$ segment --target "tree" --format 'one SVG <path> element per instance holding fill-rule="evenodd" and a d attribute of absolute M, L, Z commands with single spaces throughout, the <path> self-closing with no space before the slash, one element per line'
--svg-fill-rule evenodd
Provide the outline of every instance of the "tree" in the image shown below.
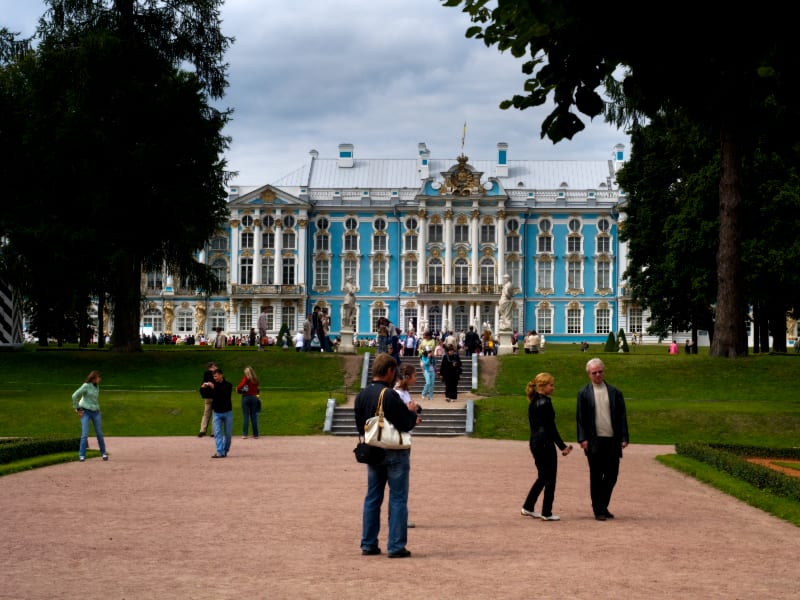
<path fill-rule="evenodd" d="M 746 354 L 744 282 L 741 266 L 742 200 L 742 161 L 748 158 L 762 123 L 779 109 L 787 125 L 797 132 L 798 93 L 794 78 L 800 64 L 790 23 L 775 0 L 752 11 L 716 10 L 699 11 L 672 5 L 648 23 L 641 18 L 641 4 L 630 1 L 617 2 L 611 11 L 606 4 L 567 0 L 504 0 L 490 10 L 487 0 L 445 0 L 444 6 L 462 6 L 475 24 L 466 33 L 517 57 L 530 56 L 521 69 L 527 76 L 524 93 L 502 103 L 500 108 L 541 106 L 552 96 L 556 107 L 542 123 L 541 135 L 555 142 L 572 137 L 586 127 L 573 109 L 593 119 L 604 112 L 604 100 L 597 90 L 616 88 L 615 73 L 621 69 L 624 109 L 616 114 L 637 114 L 652 118 L 667 106 L 682 109 L 691 120 L 713 127 L 719 141 L 719 183 L 718 192 L 719 238 L 717 249 L 717 295 L 712 355 L 734 357 Z M 692 43 L 675 43 L 676 32 Z"/>
<path fill-rule="evenodd" d="M 64 255 L 90 274 L 82 295 L 108 293 L 114 321 L 113 348 L 119 351 L 139 351 L 140 286 L 143 271 L 165 267 L 173 276 L 200 290 L 210 290 L 219 285 L 210 269 L 194 260 L 195 254 L 227 218 L 225 161 L 220 159 L 230 140 L 221 134 L 230 114 L 210 107 L 209 98 L 220 98 L 227 84 L 222 56 L 231 41 L 220 34 L 219 0 L 143 1 L 49 0 L 50 8 L 38 27 L 39 46 L 12 65 L 27 75 L 16 79 L 15 108 L 28 111 L 20 138 L 26 140 L 16 166 L 24 172 L 39 171 L 41 209 L 33 214 L 55 215 L 50 222 L 66 217 L 70 242 L 63 245 Z M 11 232 L 9 247 L 22 257 L 35 239 L 49 241 L 51 231 L 24 225 L 25 213 L 5 223 L 4 229 Z M 183 71 L 184 64 L 193 64 L 194 72 Z M 21 206 L 23 198 L 19 189 L 16 200 Z"/>

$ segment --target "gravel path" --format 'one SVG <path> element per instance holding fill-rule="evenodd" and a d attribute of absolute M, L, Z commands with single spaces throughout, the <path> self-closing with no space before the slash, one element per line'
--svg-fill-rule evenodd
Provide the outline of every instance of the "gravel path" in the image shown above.
<path fill-rule="evenodd" d="M 69 463 L 1 478 L 0 499 L 4 517 L 0 566 L 0 599 L 270 599 L 399 597 L 404 599 L 569 598 L 704 598 L 797 598 L 800 587 L 800 530 L 657 463 L 655 456 L 673 451 L 671 447 L 634 445 L 627 448 L 611 509 L 618 518 L 600 523 L 592 519 L 588 495 L 588 470 L 581 452 L 559 460 L 560 469 L 554 511 L 562 516 L 561 522 L 544 522 L 520 516 L 519 509 L 535 474 L 526 442 L 484 440 L 415 438 L 412 456 L 410 515 L 417 527 L 409 531 L 410 559 L 388 561 L 385 556 L 361 557 L 359 547 L 361 508 L 365 485 L 365 469 L 352 458 L 353 438 L 324 436 L 234 439 L 230 457 L 212 461 L 213 441 L 195 438 L 107 438 L 111 460 Z M 385 526 L 380 538 L 385 549 Z"/>

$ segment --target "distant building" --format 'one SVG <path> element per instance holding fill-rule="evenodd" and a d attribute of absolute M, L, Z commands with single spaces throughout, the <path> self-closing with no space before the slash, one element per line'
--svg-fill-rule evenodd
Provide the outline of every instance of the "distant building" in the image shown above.
<path fill-rule="evenodd" d="M 514 159 L 506 143 L 498 143 L 493 159 L 470 161 L 468 157 L 434 158 L 424 142 L 418 145 L 416 157 L 405 159 L 357 158 L 354 145 L 341 143 L 335 158 L 322 158 L 313 150 L 304 166 L 269 185 L 230 188 L 230 220 L 198 256 L 228 282 L 225 292 L 201 298 L 161 271 L 142 275 L 146 301 L 141 324 L 157 333 L 214 337 L 218 328 L 230 336 L 246 336 L 265 307 L 270 335 L 275 335 L 284 323 L 294 332 L 317 304 L 329 311 L 333 336 L 340 330 L 345 281 L 351 276 L 356 285 L 356 339 L 373 336 L 378 318 L 384 315 L 401 328 L 461 331 L 486 322 L 498 331 L 498 302 L 504 274 L 510 275 L 515 291 L 512 330 L 545 333 L 549 342 L 604 342 L 610 331 L 642 332 L 642 311 L 624 299 L 619 283 L 624 267 L 618 240 L 619 205 L 624 198 L 615 178 L 624 160 L 624 146 L 618 144 L 608 158 L 590 161 Z"/>

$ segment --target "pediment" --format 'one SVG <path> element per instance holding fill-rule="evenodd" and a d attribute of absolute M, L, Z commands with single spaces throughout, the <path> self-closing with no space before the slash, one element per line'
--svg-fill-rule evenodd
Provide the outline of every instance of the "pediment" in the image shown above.
<path fill-rule="evenodd" d="M 244 207 L 277 205 L 287 206 L 310 207 L 309 202 L 292 195 L 281 189 L 270 185 L 266 185 L 255 189 L 231 201 L 228 205 L 232 208 L 239 208 Z"/>

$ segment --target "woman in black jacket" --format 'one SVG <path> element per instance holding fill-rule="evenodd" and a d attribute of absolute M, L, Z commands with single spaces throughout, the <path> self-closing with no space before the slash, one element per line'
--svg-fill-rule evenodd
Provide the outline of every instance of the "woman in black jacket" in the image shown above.
<path fill-rule="evenodd" d="M 440 365 L 440 376 L 445 385 L 445 398 L 447 402 L 453 402 L 457 401 L 458 391 L 458 384 L 462 371 L 462 365 L 459 356 L 455 347 L 451 345 L 446 347 L 446 352 L 442 357 Z"/>
<path fill-rule="evenodd" d="M 530 448 L 538 472 L 537 479 L 533 484 L 521 509 L 521 514 L 547 521 L 558 521 L 561 517 L 552 513 L 557 473 L 557 457 L 555 446 L 559 448 L 563 456 L 567 456 L 573 447 L 565 444 L 560 436 L 555 423 L 555 415 L 550 396 L 554 389 L 554 377 L 548 373 L 540 373 L 527 386 L 526 392 L 529 404 L 528 417 L 531 431 Z M 535 505 L 542 490 L 544 494 L 541 512 L 534 512 Z"/>

